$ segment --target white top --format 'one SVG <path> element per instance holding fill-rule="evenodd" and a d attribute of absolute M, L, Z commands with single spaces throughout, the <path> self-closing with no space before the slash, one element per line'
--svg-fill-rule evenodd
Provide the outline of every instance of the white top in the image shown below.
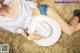
<path fill-rule="evenodd" d="M 23 28 L 27 28 L 31 21 L 32 16 L 31 18 L 33 8 L 35 8 L 36 7 L 34 3 L 30 1 L 22 0 L 13 0 L 20 3 L 21 7 L 20 6 L 21 10 L 21 15 L 15 18 L 17 19 L 14 19 L 14 17 L 10 19 L 11 18 L 7 17 L 5 18 L 4 16 L 0 16 L 0 27 L 4 28 L 4 29 L 14 33 L 19 33 L 19 30 L 20 32 Z M 8 18 L 9 18 L 9 19 L 8 20 Z"/>

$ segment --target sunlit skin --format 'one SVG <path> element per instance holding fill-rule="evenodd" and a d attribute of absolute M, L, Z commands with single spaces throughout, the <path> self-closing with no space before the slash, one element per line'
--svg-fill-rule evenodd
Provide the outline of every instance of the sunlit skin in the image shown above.
<path fill-rule="evenodd" d="M 64 32 L 65 34 L 71 35 L 73 33 L 77 31 L 80 30 L 80 27 L 79 27 L 80 26 L 80 23 L 78 22 L 79 21 L 79 17 L 75 16 L 73 17 L 73 19 L 71 20 L 69 24 L 67 22 L 66 23 L 64 19 L 62 19 L 62 17 L 60 15 L 58 15 L 58 13 L 55 11 L 55 9 L 52 8 L 52 7 L 48 7 L 47 15 L 50 16 L 52 19 L 55 19 L 60 24 L 62 32 Z M 20 9 L 17 9 L 19 7 L 19 5 L 17 5 L 15 6 L 15 2 L 12 2 L 8 6 L 11 9 L 9 9 L 9 13 L 7 13 L 8 14 L 2 13 L 5 14 L 5 15 L 10 16 L 10 17 L 16 15 L 16 16 L 21 15 L 19 14 L 21 12 L 19 11 Z M 40 34 L 37 34 L 37 32 L 34 32 L 31 36 L 27 36 L 26 33 L 24 32 L 24 30 L 19 33 L 22 35 L 27 39 L 27 37 L 29 37 L 29 40 L 40 40 L 40 39 L 45 38 L 41 36 Z M 39 11 L 38 7 L 36 7 L 35 9 L 33 9 L 33 16 L 38 16 L 40 14 L 40 11 Z M 37 5 L 40 4 L 41 1 L 40 0 L 34 0 L 34 1 Z M 2 8 L 1 4 L 0 4 L 0 8 Z M 12 10 L 14 10 L 15 13 L 14 14 Z M 17 12 L 19 12 L 17 13 Z M 15 9 L 16 9 L 16 10 Z M 17 10 L 18 10 L 18 11 Z M 17 11 L 17 12 L 16 11 Z"/>
<path fill-rule="evenodd" d="M 1 10 L 2 6 L 0 3 L 0 8 Z"/>

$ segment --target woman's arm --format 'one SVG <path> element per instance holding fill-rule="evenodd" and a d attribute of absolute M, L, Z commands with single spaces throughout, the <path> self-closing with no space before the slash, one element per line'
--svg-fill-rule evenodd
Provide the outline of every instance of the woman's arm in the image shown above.
<path fill-rule="evenodd" d="M 80 29 L 80 22 L 77 26 L 76 30 L 74 31 L 79 31 Z"/>
<path fill-rule="evenodd" d="M 70 35 L 74 32 L 75 32 L 76 28 L 76 26 L 78 23 L 78 18 L 76 18 L 75 23 L 72 25 L 68 24 L 63 18 L 62 20 L 62 17 L 58 15 L 58 14 L 53 8 L 49 7 L 47 13 L 47 15 L 51 17 L 57 21 L 61 26 L 62 31 L 67 34 Z"/>
<path fill-rule="evenodd" d="M 20 31 L 20 33 L 18 34 L 20 34 L 26 38 L 28 40 L 39 40 L 43 38 L 44 38 L 44 37 L 34 32 L 34 33 L 28 36 L 25 32 L 26 31 Z"/>

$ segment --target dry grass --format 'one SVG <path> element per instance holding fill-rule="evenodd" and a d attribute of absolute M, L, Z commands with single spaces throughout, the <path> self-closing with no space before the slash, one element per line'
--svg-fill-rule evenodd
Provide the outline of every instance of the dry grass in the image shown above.
<path fill-rule="evenodd" d="M 4 30 L 5 29 L 0 28 L 0 44 L 2 44 L 6 43 L 10 45 L 10 53 L 80 53 L 79 49 L 80 51 L 80 31 L 75 33 L 70 36 L 66 35 L 67 34 L 62 34 L 62 35 L 59 41 L 55 44 L 51 46 L 47 47 L 41 47 L 30 41 L 28 41 L 22 36 L 18 34 L 14 34 Z M 57 10 L 62 17 L 64 17 L 68 22 L 71 18 L 70 17 L 72 16 L 72 12 L 74 9 L 78 9 L 79 8 L 80 9 L 79 5 L 68 5 L 64 4 L 64 5 L 55 4 L 55 6 L 57 9 Z"/>
<path fill-rule="evenodd" d="M 27 41 L 25 38 L 18 34 L 13 34 L 9 32 L 2 29 L 0 31 L 0 44 L 4 43 L 2 44 L 6 43 L 10 45 L 10 53 L 80 53 L 79 49 L 80 51 L 80 32 L 77 32 L 75 33 L 71 36 L 69 36 L 65 34 L 63 34 L 58 42 L 54 45 L 47 47 L 41 47 L 30 41 Z"/>

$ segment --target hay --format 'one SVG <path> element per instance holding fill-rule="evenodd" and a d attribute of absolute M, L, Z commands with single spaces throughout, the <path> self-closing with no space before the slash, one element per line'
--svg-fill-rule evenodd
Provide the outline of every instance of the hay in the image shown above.
<path fill-rule="evenodd" d="M 10 52 L 8 53 L 80 53 L 79 49 L 80 51 L 80 32 L 77 32 L 73 34 L 71 36 L 65 35 L 67 34 L 62 34 L 62 35 L 59 41 L 54 45 L 47 47 L 41 47 L 30 41 L 28 41 L 22 36 L 18 34 L 14 34 L 5 30 L 1 28 L 0 29 L 0 44 L 2 44 L 6 43 L 10 45 Z M 65 5 L 67 4 L 63 5 L 55 4 L 55 6 L 60 15 L 62 15 L 64 18 L 65 19 L 68 21 L 72 18 L 70 18 L 72 15 L 72 11 L 79 8 L 80 9 L 79 5 L 74 5 L 76 4 L 72 5 Z"/>

